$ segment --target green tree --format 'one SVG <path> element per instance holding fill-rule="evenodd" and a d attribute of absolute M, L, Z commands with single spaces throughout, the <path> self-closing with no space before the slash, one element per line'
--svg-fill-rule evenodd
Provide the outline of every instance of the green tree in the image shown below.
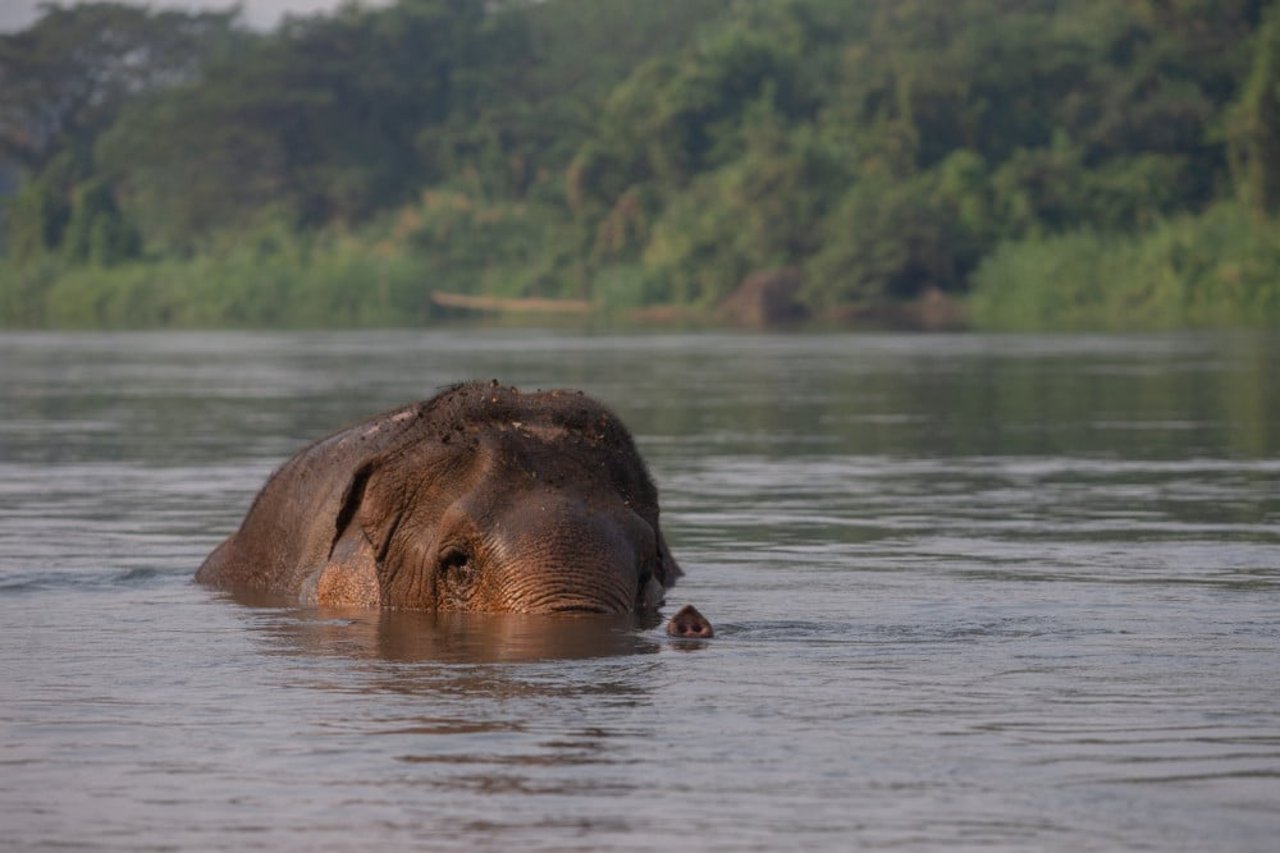
<path fill-rule="evenodd" d="M 443 152 L 458 140 L 442 130 L 450 116 L 466 114 L 514 70 L 501 65 L 490 50 L 492 38 L 507 46 L 498 53 L 518 63 L 511 31 L 502 28 L 483 4 L 461 0 L 404 0 L 393 7 L 368 11 L 349 6 L 332 17 L 293 19 L 273 37 L 247 45 L 224 61 L 210 66 L 204 79 L 140 103 L 126 113 L 98 147 L 103 168 L 123 186 L 124 203 L 151 237 L 162 245 L 188 250 L 214 231 L 253 221 L 263 211 L 289 216 L 301 227 L 359 223 L 377 211 L 411 200 L 423 185 L 444 180 L 455 161 Z"/>
<path fill-rule="evenodd" d="M 75 6 L 43 5 L 43 16 L 29 29 L 0 37 L 0 158 L 9 158 L 36 172 L 70 144 L 84 147 L 113 120 L 121 105 L 145 92 L 195 79 L 204 58 L 223 49 L 233 35 L 234 11 L 191 14 L 176 12 L 152 13 L 138 7 L 115 3 L 89 3 Z"/>
<path fill-rule="evenodd" d="M 71 216 L 71 196 L 76 183 L 83 172 L 83 168 L 71 151 L 63 151 L 49 162 L 37 177 L 22 184 L 13 198 L 8 200 L 5 213 L 9 253 L 20 262 L 34 261 L 57 250 L 61 245 L 66 228 Z"/>
<path fill-rule="evenodd" d="M 906 180 L 891 180 L 881 177 L 863 178 L 852 185 L 822 224 L 822 249 L 805 266 L 812 301 L 829 306 L 846 302 L 874 302 L 915 297 L 930 287 L 958 290 L 976 259 L 974 235 L 967 233 L 958 211 L 940 194 L 935 175 L 925 174 Z"/>
<path fill-rule="evenodd" d="M 139 253 L 140 241 L 136 229 L 124 218 L 116 204 L 109 186 L 99 180 L 90 180 L 78 186 L 74 194 L 62 249 L 70 261 L 105 266 L 136 257 Z"/>
<path fill-rule="evenodd" d="M 1255 36 L 1252 66 L 1239 98 L 1230 111 L 1229 122 L 1229 136 L 1232 158 L 1232 169 L 1239 195 L 1259 213 L 1273 214 L 1280 210 L 1280 6 L 1272 5 Z"/>

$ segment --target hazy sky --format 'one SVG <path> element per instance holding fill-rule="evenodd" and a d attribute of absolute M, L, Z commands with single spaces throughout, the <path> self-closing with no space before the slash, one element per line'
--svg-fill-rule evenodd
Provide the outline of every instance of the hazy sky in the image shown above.
<path fill-rule="evenodd" d="M 329 10 L 338 6 L 342 0 L 241 0 L 242 20 L 257 28 L 269 28 L 275 25 L 285 13 L 306 13 Z M 37 8 L 42 0 L 0 0 L 0 33 L 24 29 L 39 17 Z M 147 6 L 154 9 L 173 8 L 190 10 L 205 9 L 224 9 L 234 4 L 234 0 L 148 0 L 118 0 L 133 5 Z M 61 5 L 75 5 L 77 0 L 61 0 Z M 378 5 L 365 0 L 362 5 Z"/>

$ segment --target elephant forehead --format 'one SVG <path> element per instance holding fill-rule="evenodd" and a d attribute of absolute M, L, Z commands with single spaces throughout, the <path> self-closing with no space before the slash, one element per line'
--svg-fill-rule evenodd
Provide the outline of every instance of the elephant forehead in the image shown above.
<path fill-rule="evenodd" d="M 532 557 L 549 564 L 559 562 L 578 564 L 589 562 L 613 563 L 624 555 L 633 555 L 654 541 L 653 529 L 618 500 L 600 500 L 596 497 L 556 492 L 531 491 L 511 495 L 497 516 L 491 532 L 491 541 L 500 558 L 523 560 Z"/>
<path fill-rule="evenodd" d="M 486 475 L 497 477 L 546 476 L 580 479 L 584 484 L 597 478 L 599 467 L 608 464 L 630 464 L 618 450 L 590 443 L 572 431 L 556 425 L 513 423 L 486 431 L 480 443 L 480 452 Z"/>
<path fill-rule="evenodd" d="M 627 512 L 634 508 L 646 517 L 654 511 L 654 497 L 642 464 L 628 448 L 601 447 L 584 440 L 573 431 L 553 425 L 529 425 L 513 422 L 500 429 L 487 430 L 467 440 L 422 442 L 411 452 L 393 460 L 383 491 L 389 502 L 409 503 L 411 510 L 429 515 L 452 505 L 478 523 L 486 523 L 500 516 L 546 506 L 549 514 L 578 512 L 573 506 L 601 508 L 611 512 Z"/>

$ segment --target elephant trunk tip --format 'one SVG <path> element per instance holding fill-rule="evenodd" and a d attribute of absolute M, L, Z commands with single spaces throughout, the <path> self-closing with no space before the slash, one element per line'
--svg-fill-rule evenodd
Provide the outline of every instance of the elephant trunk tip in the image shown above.
<path fill-rule="evenodd" d="M 685 639 L 708 639 L 714 636 L 714 630 L 710 622 L 692 605 L 686 605 L 673 615 L 667 624 L 666 632 L 670 636 Z"/>

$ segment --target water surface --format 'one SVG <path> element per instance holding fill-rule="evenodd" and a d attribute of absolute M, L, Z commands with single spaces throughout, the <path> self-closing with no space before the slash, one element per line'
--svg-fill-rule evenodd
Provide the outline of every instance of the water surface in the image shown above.
<path fill-rule="evenodd" d="M 482 848 L 1272 850 L 1280 829 L 1280 337 L 1242 334 L 1115 337 L 593 335 L 501 330 L 367 333 L 0 335 L 0 826 L 15 849 Z M 460 618 L 240 604 L 190 583 L 195 566 L 237 523 L 269 471 L 311 438 L 461 379 L 494 377 L 524 387 L 580 387 L 606 401 L 632 428 L 662 491 L 665 532 L 687 573 L 668 601 L 694 601 L 718 626 L 715 641 L 690 645 L 667 640 L 655 620 Z"/>

